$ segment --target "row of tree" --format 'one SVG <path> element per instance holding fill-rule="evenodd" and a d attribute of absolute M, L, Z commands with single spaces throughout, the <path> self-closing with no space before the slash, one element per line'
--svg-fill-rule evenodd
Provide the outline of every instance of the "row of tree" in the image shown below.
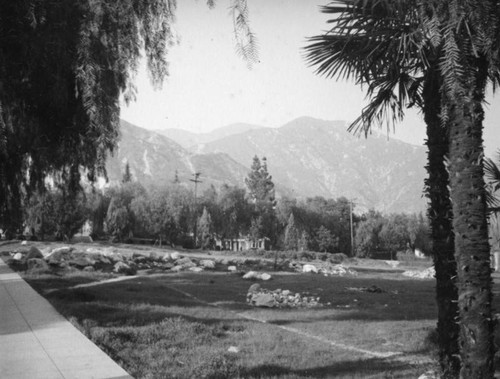
<path fill-rule="evenodd" d="M 178 182 L 166 187 L 155 186 L 147 188 L 133 181 L 127 164 L 121 185 L 102 190 L 89 189 L 75 195 L 69 194 L 60 188 L 34 194 L 26 205 L 25 218 L 30 234 L 43 238 L 51 235 L 60 238 L 71 238 L 88 221 L 94 238 L 112 238 L 121 242 L 136 238 L 154 239 L 159 242 L 193 247 L 195 244 L 203 248 L 213 248 L 214 238 L 269 238 L 275 248 L 287 250 L 305 250 L 335 253 L 355 254 L 360 257 L 370 257 L 386 253 L 392 254 L 410 248 L 430 252 L 428 221 L 421 215 L 397 214 L 386 216 L 374 211 L 361 216 L 352 213 L 352 204 L 344 197 L 329 199 L 318 197 L 301 200 L 286 198 L 275 200 L 273 195 L 274 185 L 268 172 L 266 160 L 255 157 L 251 170 L 246 181 L 247 189 L 224 185 L 217 190 L 211 185 L 196 201 L 193 192 L 184 184 Z"/>

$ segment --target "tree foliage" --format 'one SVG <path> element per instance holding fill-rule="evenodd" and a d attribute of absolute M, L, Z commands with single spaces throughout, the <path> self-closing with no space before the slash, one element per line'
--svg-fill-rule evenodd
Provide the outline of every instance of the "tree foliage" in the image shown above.
<path fill-rule="evenodd" d="M 173 37 L 171 27 L 176 2 L 168 0 L 128 0 L 113 2 L 102 0 L 77 1 L 73 0 L 0 1 L 0 118 L 0 224 L 21 223 L 15 209 L 20 209 L 23 192 L 42 187 L 47 176 L 59 173 L 74 192 L 79 185 L 81 171 L 85 170 L 90 180 L 94 180 L 97 174 L 104 174 L 106 157 L 114 148 L 118 136 L 119 114 L 119 97 L 123 94 L 128 101 L 134 97 L 132 81 L 143 48 L 153 83 L 160 83 L 167 73 L 166 53 Z"/>

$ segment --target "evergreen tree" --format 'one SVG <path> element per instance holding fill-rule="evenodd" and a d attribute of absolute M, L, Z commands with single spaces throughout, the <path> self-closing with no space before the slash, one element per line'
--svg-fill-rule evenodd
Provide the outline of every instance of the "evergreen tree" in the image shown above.
<path fill-rule="evenodd" d="M 299 232 L 296 227 L 293 213 L 291 213 L 289 218 L 288 221 L 286 229 L 285 228 L 284 245 L 286 250 L 296 250 L 298 249 L 299 237 Z"/>
<path fill-rule="evenodd" d="M 211 247 L 212 241 L 212 222 L 210 214 L 205 206 L 202 214 L 198 221 L 198 239 L 203 250 Z"/>
<path fill-rule="evenodd" d="M 262 207 L 273 206 L 275 205 L 274 190 L 274 184 L 272 180 L 272 176 L 269 174 L 267 166 L 267 160 L 265 157 L 261 160 L 256 156 L 254 156 L 250 172 L 245 180 L 246 185 L 248 189 L 250 198 L 257 208 Z"/>
<path fill-rule="evenodd" d="M 262 159 L 262 163 L 258 156 L 254 156 L 250 172 L 245 180 L 250 200 L 253 205 L 254 214 L 252 218 L 260 220 L 255 226 L 260 225 L 258 233 L 254 227 L 252 233 L 257 233 L 258 237 L 269 237 L 272 245 L 275 245 L 277 240 L 277 221 L 275 213 L 275 207 L 276 203 L 275 198 L 274 184 L 268 170 L 266 157 Z"/>
<path fill-rule="evenodd" d="M 128 162 L 127 162 L 125 166 L 124 174 L 123 175 L 122 179 L 122 183 L 127 183 L 132 181 L 132 175 L 130 170 L 130 166 Z"/>

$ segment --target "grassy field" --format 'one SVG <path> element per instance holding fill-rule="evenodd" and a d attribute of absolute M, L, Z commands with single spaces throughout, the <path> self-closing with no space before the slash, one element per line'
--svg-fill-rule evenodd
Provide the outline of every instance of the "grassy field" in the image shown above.
<path fill-rule="evenodd" d="M 271 272 L 273 279 L 259 284 L 269 290 L 282 289 L 318 297 L 322 306 L 313 308 L 281 309 L 254 308 L 246 304 L 246 295 L 251 282 L 234 273 L 220 272 L 145 274 L 117 282 L 107 282 L 114 274 L 74 272 L 63 275 L 25 275 L 25 279 L 64 315 L 132 375 L 138 378 L 416 378 L 426 371 L 437 368 L 435 338 L 436 313 L 434 280 L 409 279 L 380 261 L 367 261 L 352 262 L 359 275 L 343 277 L 284 272 Z M 360 291 L 373 285 L 381 290 L 377 293 Z"/>
<path fill-rule="evenodd" d="M 27 277 L 29 283 L 48 298 L 60 312 L 74 323 L 136 378 L 218 378 L 229 377 L 264 378 L 312 378 L 335 377 L 358 378 L 400 378 L 415 377 L 433 367 L 434 348 L 430 336 L 435 324 L 434 285 L 432 280 L 404 280 L 398 274 L 393 278 L 375 278 L 380 275 L 363 275 L 357 278 L 327 277 L 311 274 L 273 274 L 273 280 L 262 285 L 269 289 L 287 289 L 320 297 L 324 307 L 309 309 L 258 309 L 250 307 L 245 303 L 247 289 L 251 283 L 234 274 L 203 272 L 146 276 L 120 282 L 70 289 L 74 285 L 89 282 L 87 273 L 83 279 L 76 275 L 60 278 L 52 278 L 48 275 Z M 366 287 L 375 285 L 387 292 L 379 293 L 368 293 L 349 290 L 350 287 Z M 239 353 L 227 352 L 231 346 L 236 347 Z M 383 353 L 398 353 L 387 358 Z"/>

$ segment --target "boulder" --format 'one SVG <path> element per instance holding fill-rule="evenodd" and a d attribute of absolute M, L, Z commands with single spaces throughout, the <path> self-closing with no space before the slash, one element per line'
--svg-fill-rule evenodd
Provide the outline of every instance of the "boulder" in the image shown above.
<path fill-rule="evenodd" d="M 240 352 L 240 349 L 238 347 L 234 346 L 230 346 L 227 351 L 230 353 L 234 353 L 236 354 Z"/>
<path fill-rule="evenodd" d="M 92 266 L 88 266 L 84 268 L 83 271 L 86 272 L 95 272 L 95 268 Z"/>
<path fill-rule="evenodd" d="M 215 267 L 215 262 L 212 260 L 201 260 L 199 263 L 201 267 L 203 267 L 207 269 L 214 269 Z"/>
<path fill-rule="evenodd" d="M 43 259 L 39 258 L 31 258 L 27 260 L 28 270 L 46 270 L 49 268 L 47 263 Z"/>
<path fill-rule="evenodd" d="M 440 377 L 439 373 L 437 371 L 431 370 L 430 370 L 419 376 L 418 379 L 439 379 Z"/>
<path fill-rule="evenodd" d="M 161 259 L 161 257 L 155 252 L 151 252 L 149 255 L 149 259 L 153 261 L 160 261 Z"/>
<path fill-rule="evenodd" d="M 134 262 L 138 264 L 147 261 L 147 257 L 142 255 L 136 254 L 134 253 L 133 257 L 132 258 Z"/>
<path fill-rule="evenodd" d="M 166 263 L 162 263 L 160 266 L 162 269 L 167 270 L 171 269 L 176 266 L 174 264 L 169 262 L 164 262 Z"/>
<path fill-rule="evenodd" d="M 168 262 L 172 261 L 171 254 L 169 253 L 165 253 L 162 258 L 163 261 Z"/>
<path fill-rule="evenodd" d="M 228 266 L 228 271 L 232 272 L 236 272 L 237 270 L 236 266 Z"/>
<path fill-rule="evenodd" d="M 259 278 L 259 274 L 257 272 L 253 271 L 250 271 L 246 273 L 243 277 L 243 279 L 257 279 Z"/>
<path fill-rule="evenodd" d="M 308 273 L 309 272 L 318 273 L 318 270 L 316 266 L 309 264 L 305 264 L 302 268 L 302 272 Z"/>
<path fill-rule="evenodd" d="M 248 291 L 248 294 L 251 294 L 256 293 L 260 291 L 261 287 L 258 283 L 255 283 L 251 285 Z"/>
<path fill-rule="evenodd" d="M 95 263 L 96 262 L 84 256 L 79 256 L 72 259 L 68 262 L 71 266 L 74 266 L 80 269 L 82 269 L 88 266 L 93 266 Z"/>
<path fill-rule="evenodd" d="M 180 253 L 175 251 L 171 253 L 170 254 L 170 259 L 175 261 L 176 260 L 177 260 L 182 257 Z"/>
<path fill-rule="evenodd" d="M 191 267 L 190 266 L 189 271 L 196 272 L 200 272 L 204 270 L 202 267 Z"/>
<path fill-rule="evenodd" d="M 14 253 L 13 260 L 18 261 L 24 260 L 23 259 L 23 254 L 19 252 L 18 251 L 15 255 Z"/>
<path fill-rule="evenodd" d="M 116 263 L 118 262 L 122 262 L 124 261 L 124 257 L 119 253 L 115 252 L 110 253 L 112 254 L 106 255 L 111 261 Z"/>
<path fill-rule="evenodd" d="M 263 273 L 259 275 L 259 279 L 263 280 L 264 281 L 270 280 L 272 278 L 270 274 L 264 273 Z"/>
<path fill-rule="evenodd" d="M 274 297 L 272 294 L 268 293 L 257 293 L 253 295 L 252 296 L 251 303 L 256 306 L 259 307 L 266 307 L 271 308 L 276 306 L 276 302 Z"/>
<path fill-rule="evenodd" d="M 176 262 L 176 265 L 179 265 L 185 268 L 189 268 L 197 266 L 196 265 L 190 258 L 186 257 L 175 260 L 177 261 Z"/>
<path fill-rule="evenodd" d="M 50 264 L 57 264 L 66 259 L 69 258 L 70 252 L 71 252 L 71 248 L 67 247 L 60 247 L 62 248 L 57 248 L 52 250 L 45 258 L 46 261 Z"/>
<path fill-rule="evenodd" d="M 136 273 L 136 269 L 135 266 L 129 265 L 123 262 L 119 262 L 115 263 L 113 271 L 117 273 L 119 273 L 129 275 L 133 275 Z"/>
<path fill-rule="evenodd" d="M 98 255 L 95 257 L 98 262 L 102 264 L 109 265 L 112 263 L 110 259 L 103 255 Z"/>
<path fill-rule="evenodd" d="M 179 272 L 183 270 L 184 269 L 183 266 L 179 265 L 175 265 L 177 266 L 172 267 L 170 270 L 174 272 Z"/>
<path fill-rule="evenodd" d="M 38 258 L 43 259 L 44 257 L 42 252 L 35 246 L 31 246 L 27 255 L 26 254 L 26 259 Z"/>
<path fill-rule="evenodd" d="M 62 246 L 64 247 L 61 247 L 53 249 L 49 255 L 54 254 L 66 254 L 71 252 L 72 250 L 72 248 L 67 246 Z"/>
<path fill-rule="evenodd" d="M 435 271 L 434 267 L 428 267 L 430 268 L 421 271 L 411 270 L 403 272 L 403 274 L 402 275 L 413 278 L 424 279 L 433 279 L 435 276 Z"/>

